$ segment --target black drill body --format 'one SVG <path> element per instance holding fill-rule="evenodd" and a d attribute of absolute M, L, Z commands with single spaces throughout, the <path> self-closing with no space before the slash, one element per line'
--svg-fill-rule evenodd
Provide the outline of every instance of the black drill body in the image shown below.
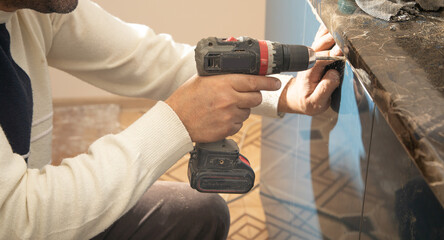
<path fill-rule="evenodd" d="M 195 57 L 198 74 L 202 76 L 239 73 L 241 74 L 264 75 L 286 72 L 294 72 L 306 70 L 312 67 L 316 59 L 315 52 L 309 47 L 302 45 L 291 45 L 243 37 L 238 39 L 232 38 L 227 39 L 211 37 L 199 41 L 195 50 Z"/>
<path fill-rule="evenodd" d="M 242 74 L 265 75 L 283 72 L 294 72 L 310 69 L 317 59 L 312 49 L 301 45 L 289 45 L 254 39 L 246 37 L 226 39 L 211 37 L 200 40 L 195 49 L 195 58 L 198 74 L 202 76 L 225 74 Z M 214 143 L 197 143 L 191 153 L 188 169 L 188 176 L 191 187 L 203 192 L 220 193 L 246 193 L 253 187 L 255 175 L 247 159 L 240 154 L 236 143 L 232 140 L 225 139 Z"/>

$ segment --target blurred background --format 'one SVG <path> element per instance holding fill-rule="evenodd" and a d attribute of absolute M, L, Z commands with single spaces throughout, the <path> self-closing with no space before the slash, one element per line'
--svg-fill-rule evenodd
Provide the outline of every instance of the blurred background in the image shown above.
<path fill-rule="evenodd" d="M 236 0 L 215 1 L 201 0 L 186 1 L 170 0 L 129 0 L 125 1 L 117 0 L 96 0 L 96 2 L 106 10 L 115 16 L 127 22 L 144 24 L 149 26 L 157 33 L 167 33 L 171 35 L 176 42 L 185 43 L 195 45 L 200 39 L 211 36 L 223 37 L 236 36 L 248 36 L 260 39 L 264 39 L 265 26 L 266 0 L 244 0 L 240 1 Z M 112 98 L 114 95 L 83 82 L 63 72 L 53 69 L 51 71 L 53 99 L 59 99 Z"/>

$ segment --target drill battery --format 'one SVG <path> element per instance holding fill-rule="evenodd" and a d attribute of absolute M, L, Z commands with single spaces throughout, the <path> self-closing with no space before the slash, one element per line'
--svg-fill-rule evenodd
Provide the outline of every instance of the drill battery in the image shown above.
<path fill-rule="evenodd" d="M 194 149 L 190 154 L 190 159 L 188 167 L 188 176 L 191 187 L 201 192 L 214 193 L 246 193 L 253 187 L 254 183 L 255 175 L 248 160 L 239 153 L 239 149 L 236 143 L 230 139 L 225 139 L 221 141 L 210 143 L 196 143 Z"/>

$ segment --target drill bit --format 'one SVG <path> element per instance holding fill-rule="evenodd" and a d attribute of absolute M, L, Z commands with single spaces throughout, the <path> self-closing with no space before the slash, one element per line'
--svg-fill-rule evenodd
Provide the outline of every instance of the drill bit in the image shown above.
<path fill-rule="evenodd" d="M 327 60 L 340 61 L 344 61 L 346 60 L 344 56 L 328 56 L 324 55 L 320 56 L 321 55 L 316 55 L 316 60 Z"/>

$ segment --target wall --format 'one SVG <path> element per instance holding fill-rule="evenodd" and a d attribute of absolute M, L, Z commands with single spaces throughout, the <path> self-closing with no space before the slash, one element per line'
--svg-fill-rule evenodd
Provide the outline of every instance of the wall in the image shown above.
<path fill-rule="evenodd" d="M 125 1 L 119 0 L 96 0 L 103 8 L 118 17 L 128 22 L 147 24 L 158 33 L 170 33 L 176 41 L 190 44 L 194 44 L 202 38 L 210 36 L 216 36 L 220 37 L 231 36 L 249 36 L 262 39 L 264 38 L 265 21 L 265 0 L 228 0 L 222 1 L 200 0 L 187 1 L 175 0 L 129 0 Z M 53 93 L 53 98 L 57 99 L 66 98 L 97 98 L 112 97 L 113 95 L 89 85 L 67 74 L 52 68 L 51 73 Z"/>

